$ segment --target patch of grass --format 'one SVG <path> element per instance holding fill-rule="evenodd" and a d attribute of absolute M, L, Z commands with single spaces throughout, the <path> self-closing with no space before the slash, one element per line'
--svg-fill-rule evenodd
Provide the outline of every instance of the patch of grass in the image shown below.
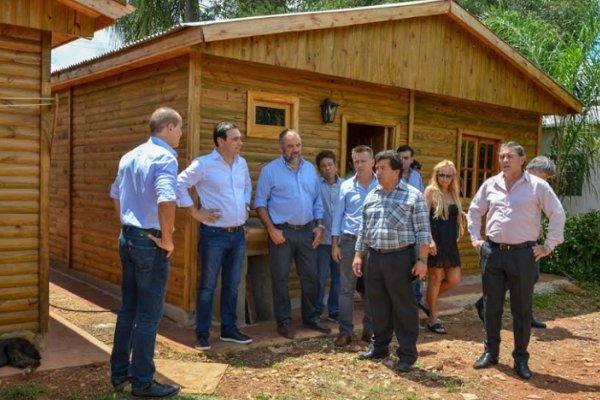
<path fill-rule="evenodd" d="M 43 385 L 36 383 L 26 383 L 24 384 L 14 384 L 0 390 L 0 398 L 4 400 L 35 400 L 40 395 L 45 393 L 46 389 Z"/>
<path fill-rule="evenodd" d="M 562 288 L 555 293 L 544 293 L 534 294 L 533 301 L 533 308 L 547 316 L 554 317 L 561 317 L 570 316 L 587 312 L 595 312 L 600 310 L 600 284 L 596 283 L 577 283 L 577 287 L 569 285 L 570 289 Z"/>
<path fill-rule="evenodd" d="M 462 387 L 462 383 L 460 380 L 452 379 L 444 379 L 443 381 L 443 385 L 446 390 L 450 393 L 456 393 L 460 392 Z"/>
<path fill-rule="evenodd" d="M 410 391 L 406 393 L 404 397 L 404 400 L 423 400 L 423 397 L 419 396 L 416 392 L 412 391 Z"/>
<path fill-rule="evenodd" d="M 383 399 L 388 398 L 392 390 L 391 386 L 387 385 L 379 384 L 375 384 L 369 388 L 361 392 L 361 393 L 358 397 L 361 399 Z"/>

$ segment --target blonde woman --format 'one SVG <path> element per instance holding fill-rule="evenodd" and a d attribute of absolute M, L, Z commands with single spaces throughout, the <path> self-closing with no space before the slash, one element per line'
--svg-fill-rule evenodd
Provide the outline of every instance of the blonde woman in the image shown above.
<path fill-rule="evenodd" d="M 463 233 L 465 228 L 464 217 L 460 201 L 459 190 L 459 185 L 454 164 L 448 160 L 443 160 L 434 167 L 430 182 L 424 193 L 430 213 L 430 219 L 432 239 L 429 248 L 428 268 L 429 280 L 426 297 L 430 311 L 427 327 L 430 331 L 439 334 L 447 334 L 446 330 L 438 318 L 438 298 L 441 294 L 458 285 L 461 279 L 460 258 L 457 243 L 458 239 Z"/>

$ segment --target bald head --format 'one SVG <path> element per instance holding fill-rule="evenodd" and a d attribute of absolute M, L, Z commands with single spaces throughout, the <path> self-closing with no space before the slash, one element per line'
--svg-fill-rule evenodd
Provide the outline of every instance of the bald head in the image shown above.
<path fill-rule="evenodd" d="M 160 107 L 154 111 L 150 118 L 149 126 L 151 135 L 156 135 L 164 130 L 169 124 L 176 125 L 180 124 L 182 121 L 182 119 L 178 112 L 171 108 L 167 107 Z"/>

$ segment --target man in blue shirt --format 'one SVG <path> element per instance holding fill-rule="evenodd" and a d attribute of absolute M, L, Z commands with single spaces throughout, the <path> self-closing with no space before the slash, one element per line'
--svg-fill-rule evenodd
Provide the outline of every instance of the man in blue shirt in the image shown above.
<path fill-rule="evenodd" d="M 343 181 L 337 174 L 336 158 L 334 153 L 330 150 L 322 150 L 316 157 L 316 163 L 321 176 L 320 181 L 321 196 L 323 201 L 324 213 L 323 220 L 324 230 L 323 237 L 320 244 L 317 249 L 318 261 L 318 273 L 319 277 L 318 298 L 316 306 L 318 315 L 323 313 L 325 307 L 323 302 L 326 289 L 326 284 L 328 276 L 330 276 L 330 287 L 327 304 L 328 312 L 328 320 L 332 322 L 338 322 L 339 304 L 340 272 L 340 266 L 338 262 L 332 258 L 331 231 L 332 227 L 333 213 L 338 204 L 340 187 Z"/>
<path fill-rule="evenodd" d="M 175 110 L 164 107 L 156 110 L 150 118 L 151 139 L 122 156 L 120 161 L 117 176 L 111 187 L 110 193 L 122 225 L 119 241 L 119 250 L 122 266 L 122 306 L 118 313 L 111 357 L 111 382 L 115 390 L 123 390 L 127 383 L 131 380 L 133 396 L 165 398 L 175 395 L 181 388 L 177 385 L 165 385 L 154 381 L 155 366 L 153 360 L 157 330 L 162 314 L 169 272 L 169 258 L 174 249 L 173 236 L 176 206 L 176 181 L 178 165 L 174 148 L 178 147 L 182 132 L 182 118 Z"/>
<path fill-rule="evenodd" d="M 242 135 L 233 123 L 220 122 L 214 127 L 213 136 L 215 148 L 210 154 L 196 158 L 187 169 L 180 173 L 177 179 L 179 206 L 186 208 L 192 217 L 201 223 L 199 233 L 199 243 L 201 276 L 197 294 L 196 313 L 196 350 L 210 350 L 209 333 L 212 317 L 212 301 L 220 273 L 222 290 L 220 298 L 221 328 L 220 340 L 224 341 L 245 344 L 251 343 L 252 339 L 237 329 L 237 300 L 245 254 L 245 242 L 244 225 L 247 219 L 252 187 L 248 167 L 245 159 L 239 155 L 242 145 Z M 201 207 L 197 209 L 187 190 L 193 185 L 200 199 Z"/>
<path fill-rule="evenodd" d="M 414 151 L 409 145 L 405 145 L 398 147 L 397 152 L 401 159 L 403 164 L 402 180 L 418 190 L 424 194 L 425 186 L 419 171 L 413 167 L 414 159 Z M 422 296 L 420 280 L 415 280 L 415 292 L 418 306 L 428 317 L 430 313 L 429 309 L 422 301 L 423 296 Z"/>
<path fill-rule="evenodd" d="M 351 344 L 353 332 L 354 291 L 357 279 L 352 270 L 352 264 L 358 232 L 362 219 L 363 203 L 368 193 L 378 185 L 378 181 L 373 171 L 374 161 L 372 148 L 361 145 L 352 149 L 352 159 L 355 175 L 344 182 L 341 186 L 338 204 L 334 211 L 332 231 L 332 258 L 340 263 L 341 286 L 340 294 L 339 335 L 335 342 L 336 347 L 343 347 Z M 364 299 L 363 335 L 362 339 L 370 343 L 373 331 L 367 295 Z"/>
<path fill-rule="evenodd" d="M 300 280 L 302 296 L 301 305 L 303 326 L 328 334 L 332 330 L 318 319 L 316 308 L 318 285 L 316 249 L 320 243 L 324 228 L 322 224 L 323 210 L 318 178 L 315 167 L 301 157 L 301 137 L 295 130 L 287 129 L 279 134 L 279 144 L 282 155 L 264 166 L 260 173 L 256 189 L 255 208 L 259 218 L 267 230 L 273 294 L 274 312 L 278 327 L 277 330 L 280 335 L 289 339 L 294 338 L 288 283 L 292 259 L 294 259 Z"/>

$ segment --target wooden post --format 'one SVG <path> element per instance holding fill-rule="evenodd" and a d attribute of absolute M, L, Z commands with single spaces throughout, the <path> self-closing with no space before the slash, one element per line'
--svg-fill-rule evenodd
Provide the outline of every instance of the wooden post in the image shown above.
<path fill-rule="evenodd" d="M 49 232 L 48 228 L 49 208 L 49 182 L 50 160 L 50 151 L 52 136 L 52 115 L 50 106 L 40 106 L 40 156 L 39 173 L 40 181 L 39 192 L 40 196 L 39 219 L 39 320 L 39 329 L 41 333 L 47 332 L 49 319 Z M 47 98 L 51 96 L 50 74 L 51 64 L 51 32 L 42 32 L 41 60 L 40 71 L 41 78 L 40 85 L 40 98 Z"/>
<path fill-rule="evenodd" d="M 415 100 L 415 90 L 410 88 L 409 93 L 409 102 L 408 125 L 408 143 L 407 143 L 409 146 L 413 146 L 413 132 L 414 122 Z"/>

